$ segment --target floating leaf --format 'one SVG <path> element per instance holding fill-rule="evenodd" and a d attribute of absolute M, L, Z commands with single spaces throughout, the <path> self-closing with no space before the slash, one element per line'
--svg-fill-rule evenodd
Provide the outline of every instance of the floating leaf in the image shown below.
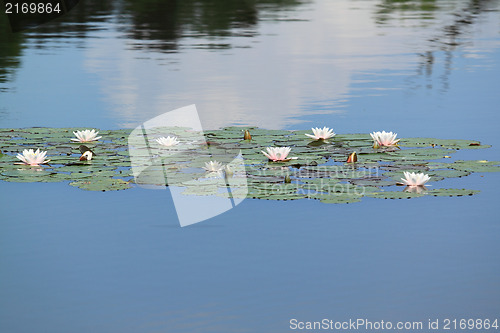
<path fill-rule="evenodd" d="M 426 138 L 402 138 L 399 143 L 402 147 L 426 147 L 439 146 L 444 148 L 459 149 L 480 149 L 492 147 L 488 145 L 481 145 L 478 141 L 470 140 L 444 139 Z"/>
<path fill-rule="evenodd" d="M 331 194 L 324 194 L 320 193 L 318 194 L 310 194 L 306 197 L 308 198 L 318 200 L 324 203 L 342 204 L 345 203 L 352 203 L 361 201 L 362 196 L 361 195 L 351 194 L 341 194 L 337 193 Z"/>
<path fill-rule="evenodd" d="M 458 170 L 466 171 L 471 172 L 500 172 L 500 161 L 489 161 L 483 160 L 467 161 L 459 160 L 450 164 L 449 167 Z"/>
<path fill-rule="evenodd" d="M 428 195 L 439 196 L 451 196 L 449 197 L 458 196 L 471 196 L 480 192 L 480 191 L 475 190 L 463 189 L 433 189 L 427 193 Z"/>
<path fill-rule="evenodd" d="M 383 191 L 379 192 L 373 192 L 366 194 L 366 196 L 374 198 L 387 199 L 407 199 L 424 196 L 424 194 L 422 193 L 411 192 L 401 191 Z"/>
<path fill-rule="evenodd" d="M 91 191 L 114 191 L 127 189 L 131 187 L 129 182 L 127 182 L 121 179 L 100 179 L 96 180 L 93 179 L 89 180 L 85 180 L 73 182 L 69 183 L 69 185 L 77 187 L 84 190 Z"/>

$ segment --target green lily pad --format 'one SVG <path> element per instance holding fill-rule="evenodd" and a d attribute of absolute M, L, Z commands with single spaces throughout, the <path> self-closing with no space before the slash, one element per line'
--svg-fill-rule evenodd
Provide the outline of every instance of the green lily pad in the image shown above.
<path fill-rule="evenodd" d="M 77 181 L 69 183 L 69 185 L 85 190 L 90 191 L 112 191 L 123 190 L 131 188 L 130 183 L 125 181 L 121 179 L 113 179 L 103 179 L 93 180 L 95 179 Z"/>
<path fill-rule="evenodd" d="M 361 195 L 351 194 L 341 194 L 337 193 L 329 194 L 315 193 L 317 194 L 309 194 L 308 193 L 307 198 L 321 201 L 323 203 L 341 204 L 348 203 L 352 203 L 361 201 L 362 196 Z"/>
<path fill-rule="evenodd" d="M 471 196 L 480 192 L 481 191 L 466 189 L 433 189 L 427 193 L 428 195 L 439 196 L 447 196 L 451 197 L 458 196 Z"/>
<path fill-rule="evenodd" d="M 444 158 L 444 157 L 449 155 L 455 152 L 455 150 L 444 149 L 438 148 L 423 148 L 419 149 L 407 149 L 391 152 L 386 153 L 394 158 L 408 161 L 431 160 Z"/>
<path fill-rule="evenodd" d="M 483 160 L 467 161 L 459 160 L 450 164 L 449 167 L 458 170 L 470 172 L 500 172 L 500 161 L 489 161 Z"/>
<path fill-rule="evenodd" d="M 479 142 L 474 140 L 441 139 L 429 138 L 402 138 L 399 143 L 401 146 L 408 147 L 422 147 L 439 146 L 444 148 L 459 149 L 482 149 L 492 147 L 488 145 L 483 145 Z"/>
<path fill-rule="evenodd" d="M 470 175 L 471 172 L 463 170 L 447 169 L 443 170 L 432 170 L 428 172 L 429 176 L 434 179 L 439 177 L 440 179 L 451 178 L 462 177 Z"/>
<path fill-rule="evenodd" d="M 411 192 L 401 191 L 383 191 L 379 192 L 372 192 L 367 194 L 366 196 L 374 198 L 385 199 L 407 199 L 424 196 L 426 194 L 422 193 Z"/>

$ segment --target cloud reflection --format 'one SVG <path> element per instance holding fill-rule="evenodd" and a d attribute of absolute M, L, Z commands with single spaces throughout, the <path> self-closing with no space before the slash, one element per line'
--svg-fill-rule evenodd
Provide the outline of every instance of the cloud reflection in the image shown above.
<path fill-rule="evenodd" d="M 296 20 L 284 23 L 262 22 L 258 35 L 251 38 L 234 36 L 218 38 L 216 42 L 231 45 L 230 49 L 216 50 L 193 47 L 205 43 L 198 38 L 181 40 L 180 53 L 145 52 L 129 46 L 131 41 L 121 37 L 120 32 L 96 32 L 101 38 L 89 39 L 86 51 L 86 68 L 99 77 L 99 84 L 119 127 L 133 127 L 146 119 L 183 105 L 195 103 L 202 112 L 200 116 L 204 128 L 217 128 L 231 124 L 256 126 L 277 129 L 299 122 L 298 118 L 305 115 L 340 113 L 345 112 L 345 102 L 358 93 L 353 87 L 364 83 L 358 79 L 360 75 L 389 70 L 400 75 L 411 72 L 415 65 L 415 52 L 408 40 L 422 40 L 434 30 L 435 26 L 412 28 L 388 26 L 378 26 L 373 17 L 373 3 L 360 1 L 354 7 L 350 1 L 319 1 L 313 6 L 290 14 Z M 373 81 L 369 88 L 365 87 L 364 96 L 384 94 L 383 88 Z"/>

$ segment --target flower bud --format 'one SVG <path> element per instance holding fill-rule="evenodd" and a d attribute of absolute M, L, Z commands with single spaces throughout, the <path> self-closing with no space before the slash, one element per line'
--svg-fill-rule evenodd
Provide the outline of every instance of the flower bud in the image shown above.
<path fill-rule="evenodd" d="M 245 130 L 244 133 L 244 140 L 251 140 L 252 138 L 250 133 L 249 130 Z"/>
<path fill-rule="evenodd" d="M 353 163 L 357 162 L 357 156 L 356 152 L 354 152 L 350 154 L 346 162 L 347 163 Z"/>

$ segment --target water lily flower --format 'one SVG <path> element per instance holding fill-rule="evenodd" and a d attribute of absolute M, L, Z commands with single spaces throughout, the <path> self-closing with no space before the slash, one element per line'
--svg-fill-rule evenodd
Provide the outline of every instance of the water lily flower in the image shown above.
<path fill-rule="evenodd" d="M 202 168 L 209 172 L 220 172 L 223 170 L 223 166 L 222 163 L 219 162 L 214 160 L 214 161 L 205 162 L 205 167 Z"/>
<path fill-rule="evenodd" d="M 378 131 L 378 132 L 369 133 L 374 141 L 374 147 L 391 146 L 396 146 L 400 139 L 396 139 L 397 133 L 389 132 L 382 131 L 382 132 Z"/>
<path fill-rule="evenodd" d="M 245 130 L 244 133 L 244 140 L 252 140 L 252 137 L 249 131 L 250 130 Z"/>
<path fill-rule="evenodd" d="M 73 132 L 73 133 L 77 138 L 78 139 L 73 138 L 72 141 L 81 142 L 90 142 L 95 141 L 103 137 L 101 136 L 97 137 L 98 131 L 97 133 L 94 129 L 90 130 L 86 130 Z"/>
<path fill-rule="evenodd" d="M 429 181 L 430 177 L 429 175 L 422 173 L 408 172 L 404 172 L 405 179 L 401 178 L 401 179 L 404 183 L 404 185 L 411 186 L 422 186 Z"/>
<path fill-rule="evenodd" d="M 356 152 L 354 152 L 349 155 L 347 160 L 346 163 L 353 163 L 357 162 L 357 156 Z"/>
<path fill-rule="evenodd" d="M 49 162 L 51 160 L 45 160 L 46 155 L 47 151 L 40 151 L 38 148 L 35 152 L 33 149 L 24 149 L 22 153 L 23 154 L 17 154 L 17 158 L 23 162 L 24 163 L 15 163 L 18 164 L 23 164 L 33 166 L 39 166 L 40 164 L 44 164 Z"/>
<path fill-rule="evenodd" d="M 80 157 L 79 160 L 82 161 L 90 161 L 92 159 L 93 155 L 92 151 L 90 150 L 85 151 Z"/>
<path fill-rule="evenodd" d="M 316 140 L 325 140 L 330 138 L 336 135 L 333 131 L 333 130 L 326 127 L 322 128 L 324 129 L 318 128 L 312 128 L 313 134 L 314 135 L 308 134 L 304 134 L 307 136 Z"/>
<path fill-rule="evenodd" d="M 164 146 L 168 147 L 176 145 L 180 143 L 180 141 L 174 136 L 169 136 L 167 137 L 161 137 L 156 139 L 156 142 L 161 145 Z"/>
<path fill-rule="evenodd" d="M 287 158 L 288 154 L 290 153 L 291 149 L 290 147 L 266 147 L 267 153 L 263 151 L 261 151 L 269 160 L 274 161 L 284 161 L 282 162 L 288 161 L 292 159 L 297 159 L 297 157 L 289 158 Z"/>

